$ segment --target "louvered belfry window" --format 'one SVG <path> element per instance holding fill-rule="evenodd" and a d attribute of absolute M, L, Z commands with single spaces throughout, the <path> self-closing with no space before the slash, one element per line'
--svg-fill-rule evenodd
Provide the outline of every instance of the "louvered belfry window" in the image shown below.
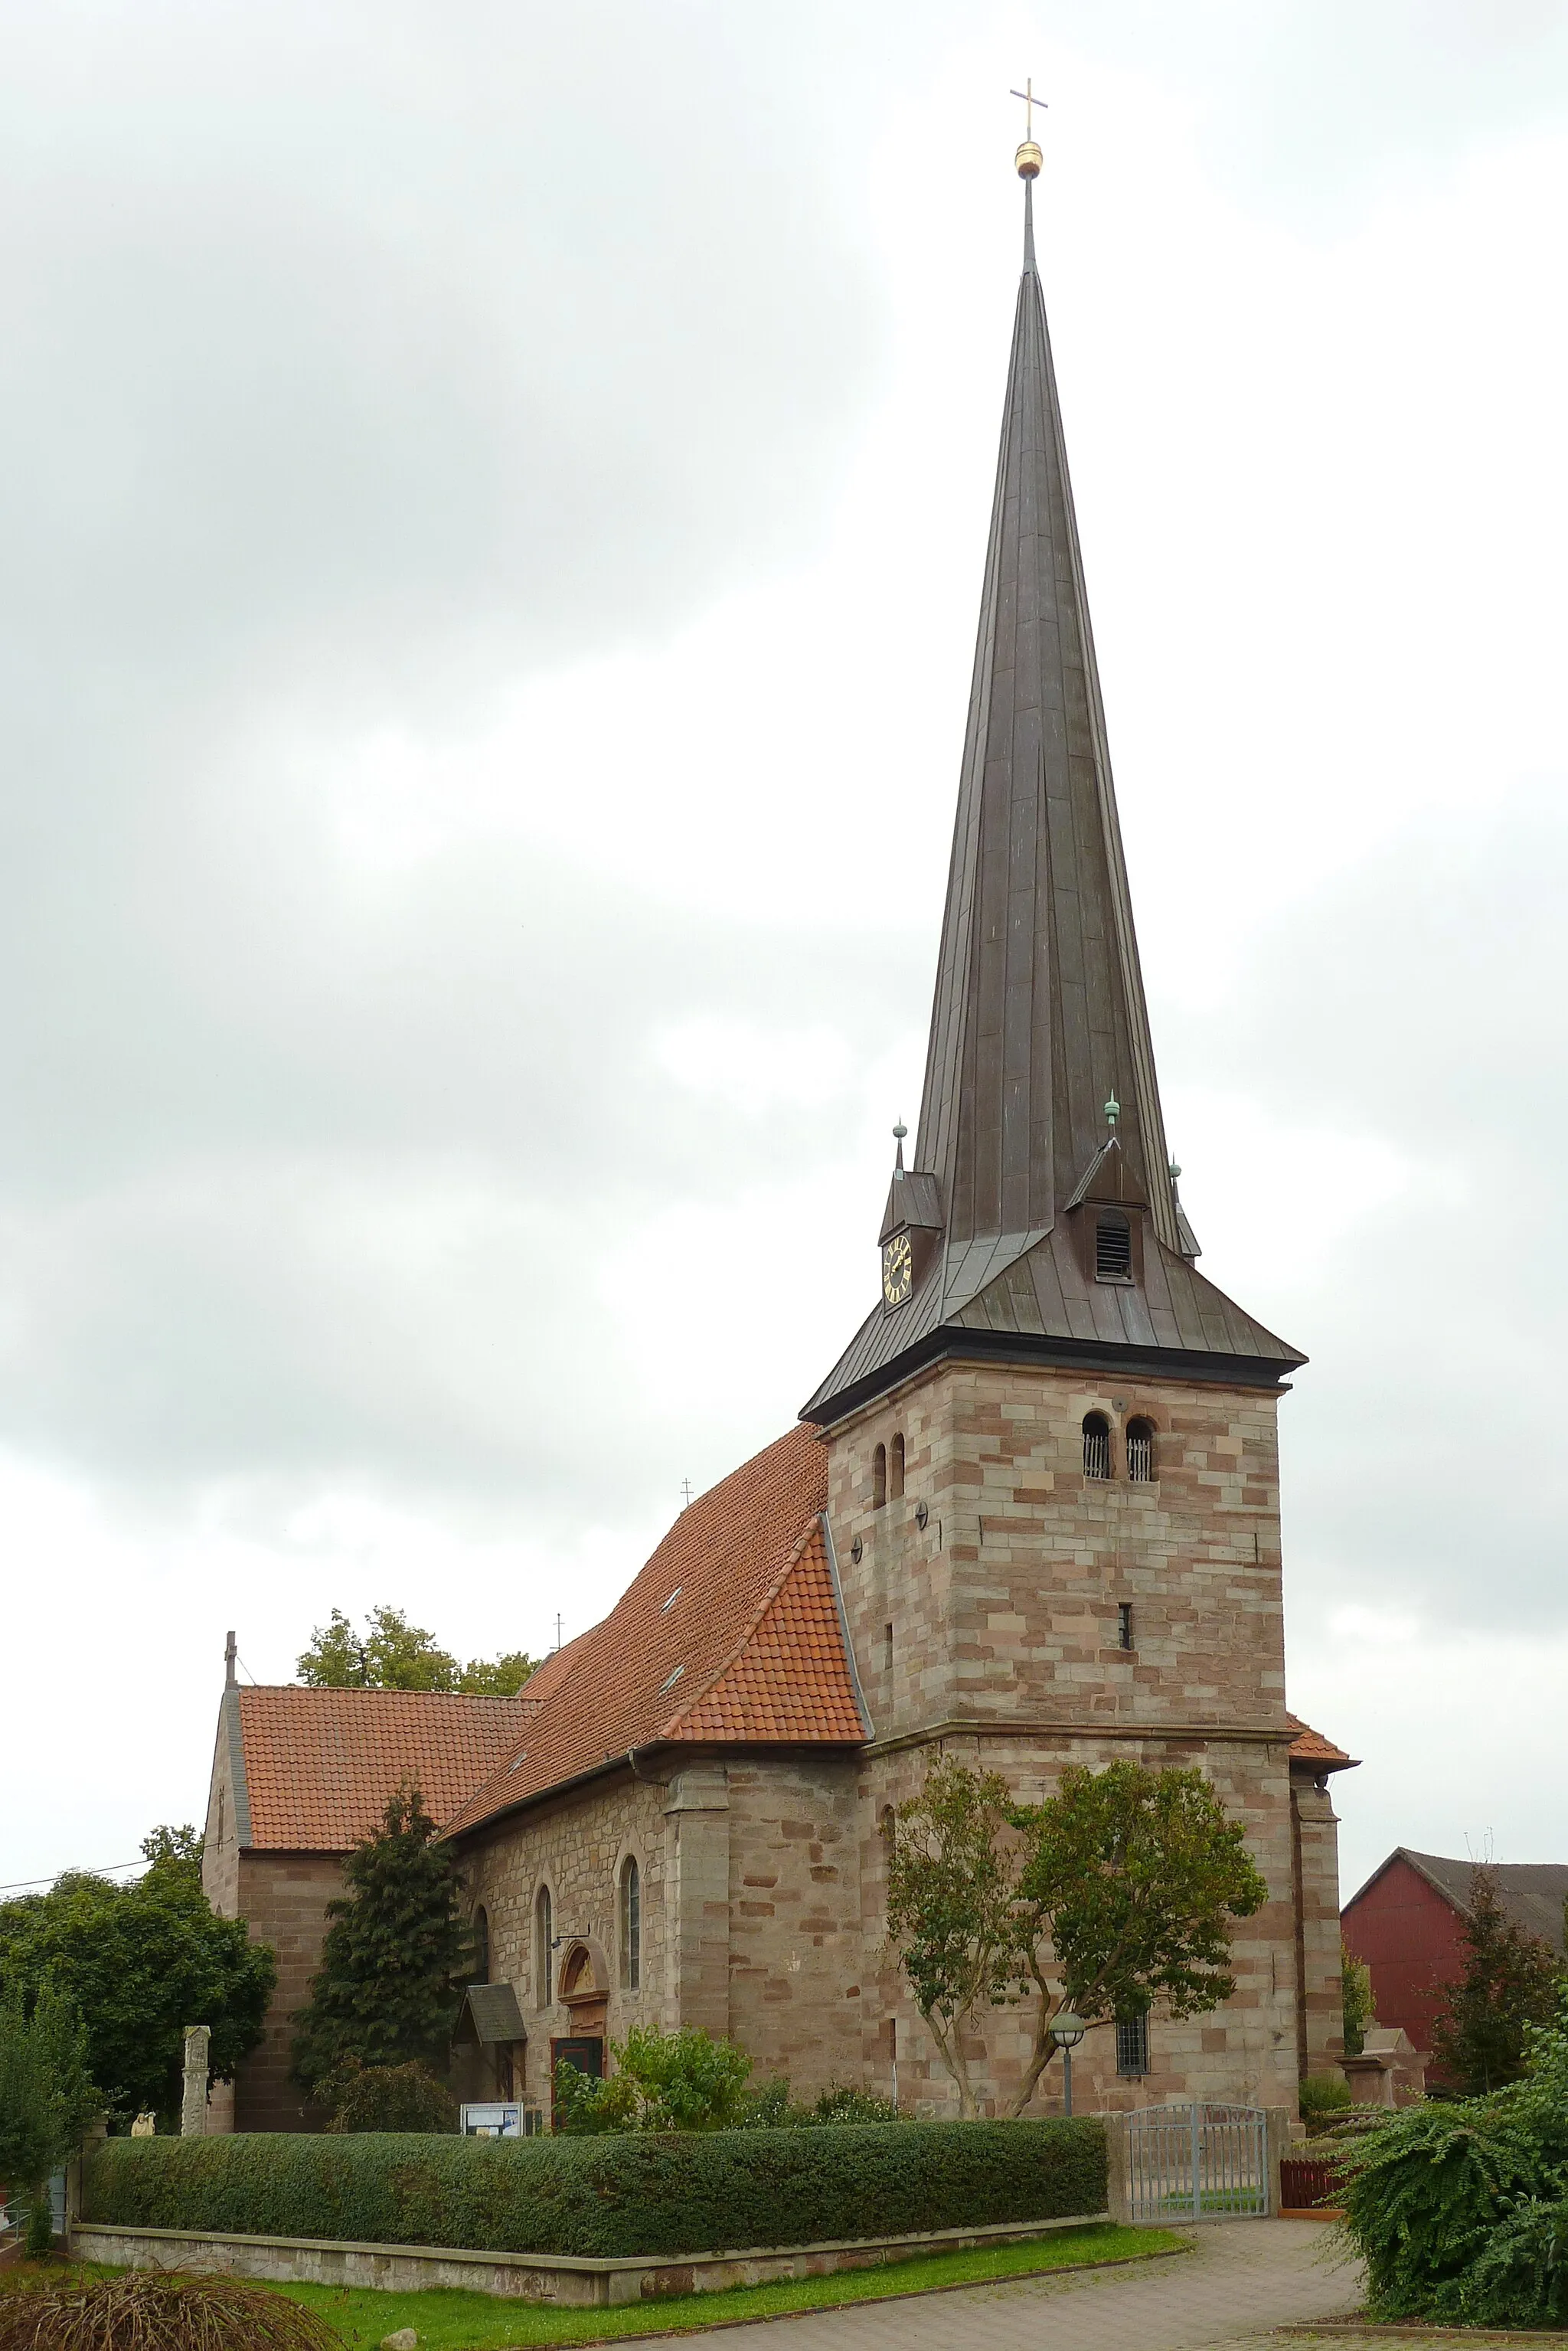
<path fill-rule="evenodd" d="M 1127 1474 L 1132 1482 L 1152 1482 L 1155 1478 L 1155 1434 L 1152 1423 L 1145 1418 L 1138 1417 L 1128 1422 L 1126 1434 Z"/>
<path fill-rule="evenodd" d="M 1108 1480 L 1112 1475 L 1110 1425 L 1105 1416 L 1097 1411 L 1085 1416 L 1082 1425 L 1084 1475 L 1091 1479 Z"/>
<path fill-rule="evenodd" d="M 1095 1237 L 1095 1278 L 1102 1281 L 1131 1281 L 1133 1274 L 1131 1229 L 1127 1218 L 1117 1211 L 1103 1212 L 1097 1219 Z"/>

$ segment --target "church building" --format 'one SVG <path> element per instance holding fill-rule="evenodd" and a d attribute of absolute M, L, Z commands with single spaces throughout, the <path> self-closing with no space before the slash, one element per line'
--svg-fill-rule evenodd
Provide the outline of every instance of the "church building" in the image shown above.
<path fill-rule="evenodd" d="M 1293 2107 L 1300 2076 L 1331 2068 L 1341 2050 L 1336 1823 L 1327 1783 L 1353 1760 L 1286 1711 L 1276 1412 L 1303 1357 L 1203 1276 L 1164 1133 L 1033 232 L 1034 143 L 1020 148 L 1025 235 L 919 1125 L 907 1165 L 902 1129 L 880 1228 L 875 1301 L 789 1432 L 686 1509 L 608 1617 L 548 1661 L 517 1699 L 230 1687 L 220 1728 L 204 1866 L 215 1902 L 288 1949 L 267 2037 L 222 2111 L 241 2128 L 300 2126 L 287 2048 L 344 1853 L 412 1771 L 460 1858 L 489 1985 L 465 2006 L 460 2058 L 471 2095 L 509 2090 L 547 2112 L 557 2055 L 594 2070 L 633 2022 L 726 2034 L 803 2095 L 853 2082 L 926 2115 L 957 2106 L 885 1937 L 887 1820 L 942 1756 L 1003 1772 L 1021 1801 L 1039 1801 L 1069 1764 L 1197 1765 L 1245 1830 L 1270 1898 L 1234 1936 L 1235 1998 L 1207 2017 L 1127 2019 L 1091 2031 L 1074 2063 L 1081 2110 L 1194 2096 Z M 985 2109 L 1003 2110 L 1028 2057 L 1022 2012 L 998 2011 L 975 2068 Z M 1033 2111 L 1061 2100 L 1052 2067 Z"/>

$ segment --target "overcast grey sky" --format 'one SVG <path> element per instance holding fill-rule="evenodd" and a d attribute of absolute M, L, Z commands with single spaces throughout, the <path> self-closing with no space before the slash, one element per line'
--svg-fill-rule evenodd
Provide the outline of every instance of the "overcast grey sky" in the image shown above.
<path fill-rule="evenodd" d="M 867 1305 L 893 1120 L 915 1109 L 1020 236 L 1010 86 L 1030 72 L 1048 97 L 1040 239 L 1166 1113 L 1207 1271 L 1312 1357 L 1282 1414 L 1292 1702 L 1366 1761 L 1339 1789 L 1350 1883 L 1395 1844 L 1558 1859 L 1568 1633 L 1556 1351 L 1566 1311 L 1564 1007 L 1568 7 L 1555 0 L 1124 0 L 1124 5 L 0 5 L 0 1544 L 2 1880 L 127 1858 L 152 1821 L 200 1814 L 227 1625 L 256 1678 L 280 1679 L 327 1609 L 397 1602 L 464 1651 L 543 1645 L 603 1612 L 680 1503 L 787 1426 Z"/>

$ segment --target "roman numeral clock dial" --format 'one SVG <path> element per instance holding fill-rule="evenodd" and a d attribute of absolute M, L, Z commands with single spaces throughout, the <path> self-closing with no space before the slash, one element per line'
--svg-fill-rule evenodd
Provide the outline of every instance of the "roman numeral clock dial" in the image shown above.
<path fill-rule="evenodd" d="M 913 1259 L 911 1242 L 907 1233 L 899 1233 L 884 1244 L 883 1251 L 883 1283 L 885 1304 L 890 1308 L 899 1306 L 909 1298 L 913 1285 Z"/>

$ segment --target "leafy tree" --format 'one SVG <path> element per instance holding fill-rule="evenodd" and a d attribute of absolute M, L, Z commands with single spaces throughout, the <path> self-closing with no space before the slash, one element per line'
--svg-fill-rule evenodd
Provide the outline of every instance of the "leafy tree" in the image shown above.
<path fill-rule="evenodd" d="M 624 2042 L 611 2043 L 615 2070 L 603 2081 L 592 2081 L 562 2059 L 556 2068 L 555 2128 L 576 2136 L 626 2131 L 699 2131 L 731 2126 L 742 2119 L 752 2060 L 734 2043 L 689 2026 L 669 2035 L 653 2027 L 632 2026 Z"/>
<path fill-rule="evenodd" d="M 899 1809 L 890 1865 L 889 1927 L 904 1970 L 967 2116 L 977 2111 L 966 2041 L 987 2007 L 1027 1996 L 1034 2010 L 1030 2055 L 1010 2112 L 1021 2114 L 1055 2053 L 1051 2023 L 1068 2008 L 1091 2025 L 1145 2011 L 1156 2000 L 1177 2020 L 1218 2007 L 1236 1989 L 1228 1969 L 1230 1920 L 1256 1913 L 1268 1888 L 1247 1853 L 1242 1825 L 1228 1821 L 1217 1794 L 1198 1770 L 1152 1771 L 1130 1762 L 1064 1771 L 1057 1792 L 1040 1805 L 1015 1805 L 1005 1780 L 944 1761 L 932 1769 L 922 1794 Z"/>
<path fill-rule="evenodd" d="M 1521 1927 L 1502 1907 L 1495 1868 L 1479 1864 L 1471 1870 L 1469 1915 L 1462 1934 L 1466 1955 L 1461 1975 L 1446 1989 L 1444 2004 L 1433 2022 L 1433 2050 L 1448 2086 L 1464 2096 L 1482 2095 L 1520 2078 L 1524 2071 L 1528 2028 L 1549 2023 L 1556 2015 L 1562 1963 L 1547 1944 Z"/>
<path fill-rule="evenodd" d="M 345 1865 L 346 1894 L 326 1906 L 329 1925 L 308 2005 L 296 2016 L 293 2072 L 301 2085 L 311 2092 L 348 2056 L 369 2067 L 397 2066 L 414 2061 L 444 2071 L 473 1938 L 460 1913 L 460 1880 L 451 1849 L 439 1842 L 417 1786 L 405 1781 L 388 1800 L 381 1826 L 351 1851 Z"/>
<path fill-rule="evenodd" d="M 540 1661 L 521 1651 L 501 1654 L 491 1659 L 472 1659 L 463 1669 L 456 1687 L 465 1694 L 497 1696 L 515 1695 L 537 1669 Z"/>
<path fill-rule="evenodd" d="M 89 2123 L 101 2111 L 103 2102 L 90 2077 L 86 2033 L 73 2003 L 47 1982 L 28 2005 L 16 1984 L 0 1993 L 0 2179 L 22 2191 L 29 2210 L 28 2247 L 47 2252 L 52 2233 L 48 2186 L 50 2178 L 74 2153 Z"/>
<path fill-rule="evenodd" d="M 448 2088 L 425 2066 L 414 2062 L 394 2066 L 365 2066 L 354 2056 L 346 2056 L 317 2085 L 317 2099 L 329 2109 L 328 2131 L 340 2134 L 389 2131 L 453 2134 L 457 2129 L 458 2105 Z"/>
<path fill-rule="evenodd" d="M 297 1662 L 298 1678 L 308 1687 L 406 1689 L 502 1696 L 515 1694 L 536 1668 L 537 1661 L 519 1650 L 461 1666 L 455 1656 L 438 1646 L 431 1631 L 410 1624 L 402 1611 L 383 1605 L 370 1612 L 363 1635 L 357 1634 L 346 1614 L 333 1608 L 327 1625 L 315 1628 L 311 1643 Z"/>
<path fill-rule="evenodd" d="M 1020 2114 L 1055 2049 L 1049 2032 L 1053 2014 L 1068 2008 L 1091 2024 L 1145 2011 L 1156 1999 L 1174 2020 L 1212 2011 L 1232 1996 L 1236 1984 L 1228 1968 L 1231 1920 L 1254 1915 L 1267 1900 L 1267 1886 L 1247 1852 L 1242 1824 L 1228 1820 L 1218 1796 L 1199 1769 L 1155 1771 L 1120 1761 L 1097 1772 L 1072 1766 L 1063 1772 L 1057 1792 L 1040 1805 L 1014 1808 L 1009 1818 L 1027 1841 L 1018 1887 L 1028 1970 L 1036 1996 L 1033 2050 L 1011 2112 Z"/>
<path fill-rule="evenodd" d="M 1358 1960 L 1342 1939 L 1341 1955 L 1342 2008 L 1344 2054 L 1354 2057 L 1364 2053 L 1365 2029 L 1375 2014 L 1369 1967 Z"/>
<path fill-rule="evenodd" d="M 967 2044 L 984 2010 L 1017 1996 L 1025 1966 L 1016 1900 L 1017 1856 L 1004 1842 L 1012 1796 L 1009 1783 L 997 1773 L 977 1774 L 960 1763 L 944 1761 L 931 1768 L 921 1793 L 898 1808 L 889 1856 L 888 1927 L 918 2007 L 959 2095 L 961 2115 L 969 2119 L 978 2113 Z"/>
<path fill-rule="evenodd" d="M 75 2004 L 86 2029 L 88 2067 L 111 2116 L 152 2110 L 168 2117 L 178 2113 L 185 2026 L 203 2022 L 212 2028 L 211 2067 L 214 2079 L 231 2079 L 239 2062 L 259 2041 L 277 1969 L 271 1947 L 251 1940 L 245 1920 L 215 1916 L 201 1886 L 201 1841 L 189 1824 L 155 1829 L 142 1845 L 149 1865 L 140 1878 L 123 1885 L 84 1873 L 68 1873 L 48 1891 L 0 1905 L 0 1991 L 20 1992 L 30 2002 L 49 1984 Z"/>

